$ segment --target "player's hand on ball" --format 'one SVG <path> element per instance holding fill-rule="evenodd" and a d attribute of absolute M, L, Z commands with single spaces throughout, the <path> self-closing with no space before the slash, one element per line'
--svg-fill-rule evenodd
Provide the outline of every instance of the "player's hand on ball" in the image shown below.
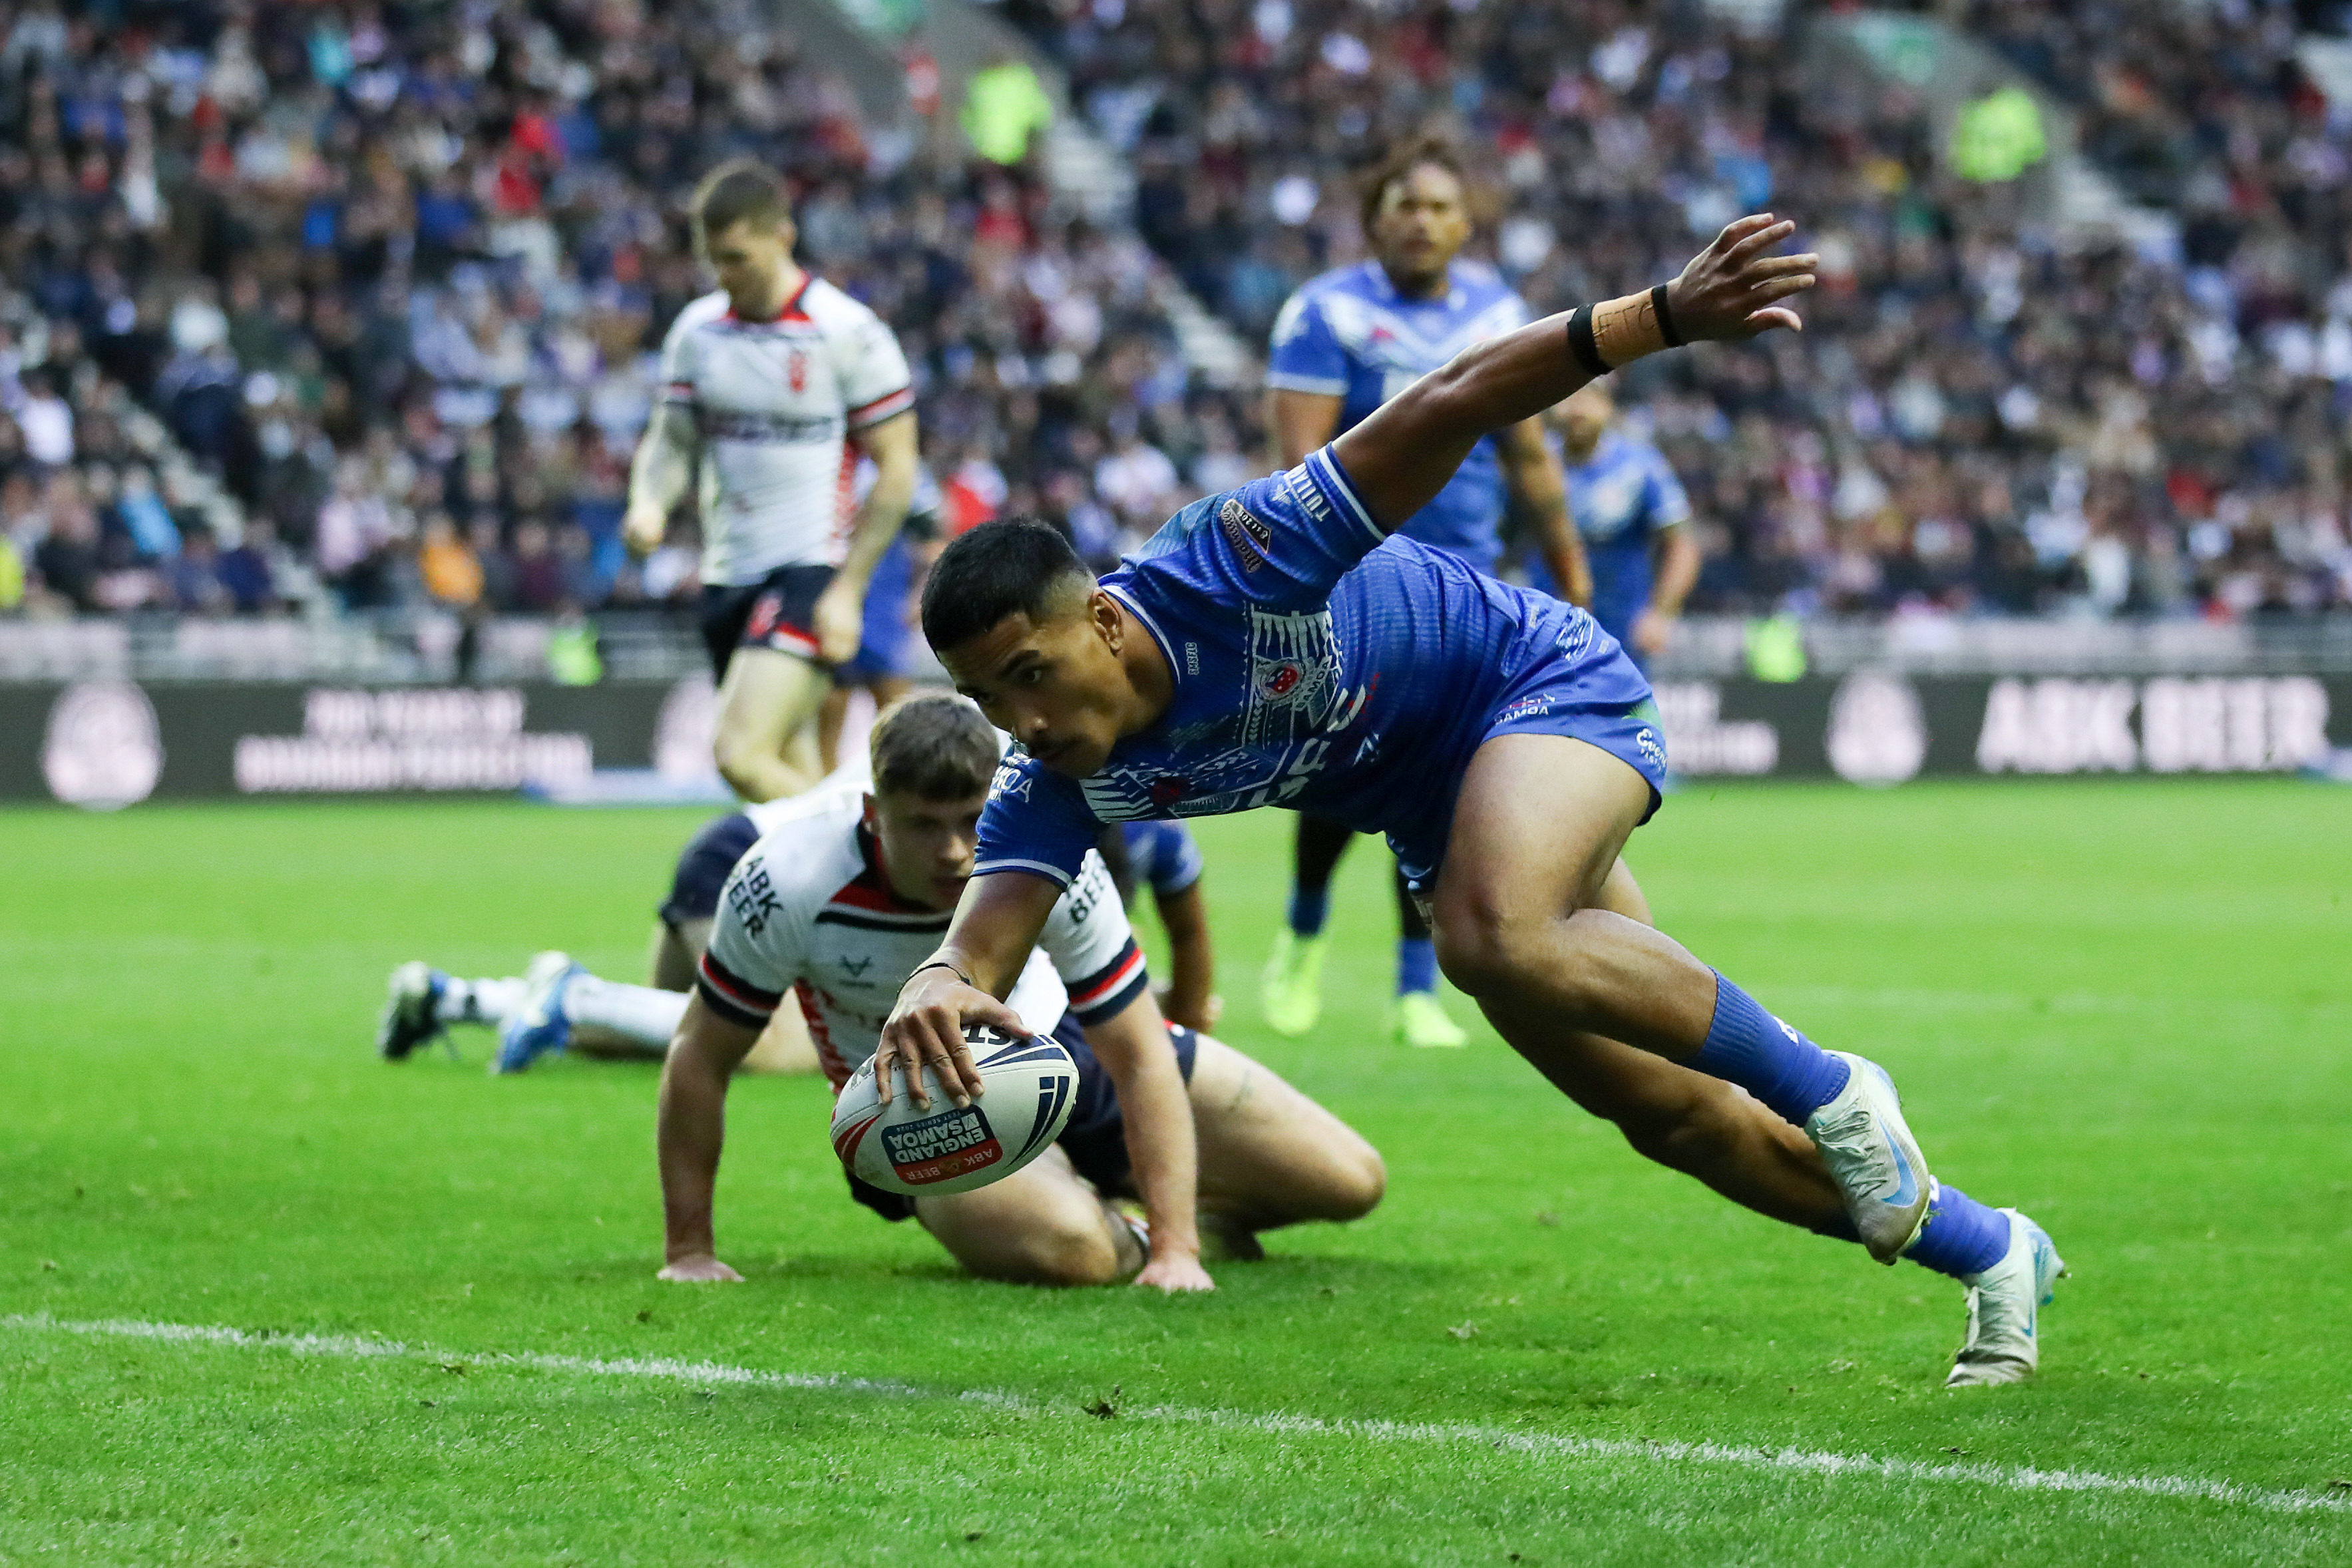
<path fill-rule="evenodd" d="M 658 1272 L 657 1279 L 664 1281 L 679 1282 L 742 1282 L 742 1276 L 727 1264 L 708 1254 L 697 1254 L 678 1258 L 669 1263 Z"/>
<path fill-rule="evenodd" d="M 929 1107 L 929 1096 L 921 1080 L 921 1068 L 929 1066 L 959 1110 L 984 1091 L 964 1030 L 969 1024 L 987 1024 L 1018 1037 L 1030 1033 L 1019 1015 L 992 995 L 964 983 L 955 972 L 942 966 L 919 969 L 908 980 L 881 1033 L 874 1061 L 877 1098 L 886 1106 L 893 1099 L 895 1072 L 904 1071 L 908 1089 L 918 1106 Z"/>
<path fill-rule="evenodd" d="M 1152 1286 L 1171 1294 L 1213 1291 L 1215 1285 L 1195 1254 L 1171 1254 L 1151 1258 L 1132 1282 L 1138 1286 Z"/>
<path fill-rule="evenodd" d="M 1724 228 L 1708 248 L 1692 259 L 1668 289 L 1674 323 L 1685 340 L 1740 340 L 1776 327 L 1802 330 L 1795 311 L 1776 303 L 1815 285 L 1819 258 L 1814 253 L 1774 257 L 1769 251 L 1795 232 L 1795 224 L 1765 214 L 1744 216 Z"/>
<path fill-rule="evenodd" d="M 661 544 L 666 533 L 667 517 L 662 508 L 648 506 L 632 506 L 625 511 L 622 525 L 623 539 L 626 549 L 638 557 L 648 555 Z"/>
<path fill-rule="evenodd" d="M 856 658 L 863 638 L 864 589 L 836 579 L 821 595 L 814 606 L 813 620 L 821 658 L 831 664 L 845 664 Z"/>

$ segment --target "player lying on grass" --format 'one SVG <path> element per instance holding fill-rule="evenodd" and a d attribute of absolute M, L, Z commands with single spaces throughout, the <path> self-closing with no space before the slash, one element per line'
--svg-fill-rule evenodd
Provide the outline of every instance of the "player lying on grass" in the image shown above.
<path fill-rule="evenodd" d="M 1025 750 L 999 771 L 984 817 L 976 872 L 944 942 L 910 977 L 883 1032 L 877 1073 L 927 1064 L 960 1099 L 979 1085 L 961 1027 L 1007 1022 L 1006 995 L 1038 931 L 1106 822 L 1284 805 L 1384 833 L 1431 911 L 1441 965 L 1522 1056 L 1582 1107 L 1616 1121 L 1637 1149 L 1773 1217 L 1861 1241 L 1881 1263 L 1906 1254 L 1969 1287 L 1969 1331 L 1952 1383 L 2013 1382 L 2036 1366 L 2035 1315 L 2061 1266 L 2039 1227 L 1934 1182 L 1885 1072 L 1861 1057 L 1822 1050 L 1657 930 L 1620 855 L 1629 835 L 1657 809 L 1667 761 L 1646 681 L 1588 614 L 1554 599 L 1497 584 L 1391 531 L 1429 501 L 1482 436 L 1547 409 L 1612 367 L 1691 339 L 1740 339 L 1800 322 L 1780 301 L 1812 285 L 1814 257 L 1772 255 L 1794 226 L 1755 216 L 1731 225 L 1669 285 L 1540 321 L 1463 352 L 1290 470 L 1190 505 L 1100 584 L 1052 529 L 1021 521 L 983 525 L 951 544 L 934 569 L 922 606 L 925 633 L 958 685 Z"/>
<path fill-rule="evenodd" d="M 545 1054 L 575 1049 L 584 1055 L 622 1059 L 660 1059 L 677 1027 L 713 920 L 720 890 L 738 859 L 792 802 L 754 805 L 706 822 L 677 858 L 669 895 L 656 910 L 646 985 L 602 980 L 559 951 L 541 952 L 522 976 L 464 979 L 415 960 L 394 970 L 375 1037 L 383 1058 L 399 1062 L 454 1025 L 487 1026 L 499 1031 L 499 1047 L 490 1069 L 499 1074 L 519 1073 Z M 814 1072 L 818 1066 L 814 1050 L 797 1012 L 781 1012 L 743 1064 L 747 1070 L 763 1073 Z"/>
<path fill-rule="evenodd" d="M 726 878 L 742 855 L 793 803 L 756 805 L 707 822 L 682 851 L 654 930 L 647 985 L 603 980 L 560 951 L 541 952 L 522 976 L 460 978 L 416 960 L 394 969 L 375 1038 L 380 1054 L 398 1062 L 455 1025 L 485 1026 L 499 1034 L 493 1073 L 518 1074 L 541 1056 L 572 1051 L 604 1059 L 662 1059 L 678 1028 Z M 1136 822 L 1105 834 L 1103 854 L 1123 898 L 1131 902 L 1139 888 L 1149 886 L 1171 947 L 1168 983 L 1157 994 L 1167 1021 L 1203 1032 L 1214 1025 L 1217 1011 L 1211 943 L 1199 883 L 1204 865 L 1196 843 L 1179 822 Z M 743 1070 L 770 1075 L 815 1072 L 820 1063 L 798 1009 L 779 1009 L 743 1064 Z M 828 794 L 856 794 L 847 783 Z"/>
<path fill-rule="evenodd" d="M 889 1220 L 918 1219 L 962 1265 L 985 1277 L 1045 1285 L 1097 1284 L 1128 1277 L 1171 1290 L 1212 1289 L 1199 1257 L 1203 1229 L 1231 1256 L 1255 1256 L 1255 1233 L 1297 1221 L 1355 1219 L 1380 1201 L 1385 1178 L 1378 1153 L 1342 1122 L 1266 1069 L 1209 1037 L 1161 1022 L 1116 889 L 1091 847 L 1049 900 L 1012 971 L 1000 1016 L 1016 1032 L 1053 1034 L 1080 1066 L 1076 1103 L 1056 1149 L 1000 1182 L 965 1194 L 908 1199 L 848 1178 L 854 1197 Z M 667 1233 L 666 1279 L 732 1280 L 740 1278 L 715 1257 L 712 1205 L 729 1079 L 789 992 L 794 993 L 836 1092 L 870 1055 L 898 987 L 937 944 L 971 872 L 980 817 L 1001 742 L 975 707 L 960 698 L 934 694 L 910 698 L 878 719 L 872 737 L 873 793 L 860 797 L 809 797 L 772 825 L 733 870 L 662 1078 L 658 1142 Z M 1148 1224 L 1132 1224 L 1115 1205 L 1120 1197 L 1140 1198 Z"/>

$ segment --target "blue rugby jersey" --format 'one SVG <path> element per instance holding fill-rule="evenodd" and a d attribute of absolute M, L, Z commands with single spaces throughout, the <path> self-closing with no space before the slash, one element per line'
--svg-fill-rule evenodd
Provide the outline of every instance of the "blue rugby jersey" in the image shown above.
<path fill-rule="evenodd" d="M 1646 682 L 1588 615 L 1562 602 L 1484 576 L 1454 556 L 1402 538 L 1382 539 L 1327 447 L 1293 469 L 1191 504 L 1102 582 L 1154 637 L 1175 679 L 1171 708 L 1151 730 L 1119 741 L 1098 772 L 1080 781 L 1055 773 L 1017 751 L 998 770 L 981 824 L 977 874 L 1021 870 L 1066 884 L 1107 823 L 1224 814 L 1268 805 L 1314 812 L 1361 830 L 1386 832 L 1410 876 L 1425 878 L 1441 859 L 1462 774 L 1517 689 L 1528 718 L 1604 710 L 1620 716 L 1648 698 Z M 1560 678 L 1541 697 L 1526 697 L 1522 678 L 1544 670 Z"/>
<path fill-rule="evenodd" d="M 1593 614 L 1606 631 L 1622 641 L 1649 603 L 1654 580 L 1653 544 L 1662 531 L 1686 523 L 1692 514 L 1687 497 L 1670 464 L 1654 446 L 1613 428 L 1605 431 L 1586 460 L 1565 468 L 1571 510 L 1584 543 L 1594 583 Z M 1531 557 L 1528 568 L 1530 584 L 1549 593 L 1554 590 L 1543 561 Z"/>
<path fill-rule="evenodd" d="M 1457 260 L 1450 266 L 1446 290 L 1428 300 L 1400 296 L 1378 262 L 1370 260 L 1311 279 L 1286 301 L 1274 326 L 1266 384 L 1272 388 L 1337 395 L 1342 399 L 1336 437 L 1411 384 L 1476 342 L 1517 330 L 1531 318 L 1524 302 L 1490 266 Z M 1506 506 L 1502 469 L 1493 437 L 1481 439 L 1441 493 L 1399 529 L 1404 536 L 1458 555 L 1484 573 L 1493 573 L 1501 554 L 1500 526 Z"/>

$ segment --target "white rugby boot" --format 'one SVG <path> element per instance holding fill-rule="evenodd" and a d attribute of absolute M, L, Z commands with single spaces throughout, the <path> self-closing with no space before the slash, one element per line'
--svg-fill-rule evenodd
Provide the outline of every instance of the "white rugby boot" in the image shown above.
<path fill-rule="evenodd" d="M 1899 1098 L 1887 1074 L 1874 1063 L 1851 1053 L 1832 1052 L 1849 1066 L 1849 1080 L 1837 1096 L 1813 1112 L 1803 1126 L 1843 1193 L 1848 1214 L 1873 1259 L 1892 1266 L 1924 1225 L 1932 1195 L 1932 1182 L 1924 1158 L 1901 1113 Z"/>
<path fill-rule="evenodd" d="M 2054 1300 L 2054 1282 L 2067 1271 L 2050 1237 L 2040 1226 L 2014 1208 L 2003 1208 L 2011 1227 L 2010 1248 L 1998 1262 L 1967 1279 L 1968 1333 L 1947 1381 L 1947 1388 L 1992 1385 L 2023 1381 L 2038 1368 L 2038 1309 Z"/>

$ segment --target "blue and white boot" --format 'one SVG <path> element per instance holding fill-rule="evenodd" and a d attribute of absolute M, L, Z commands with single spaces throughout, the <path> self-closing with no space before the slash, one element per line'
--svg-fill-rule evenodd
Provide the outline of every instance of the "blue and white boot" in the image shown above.
<path fill-rule="evenodd" d="M 1916 1237 L 1925 1223 L 1934 1191 L 1927 1165 L 1901 1112 L 1899 1098 L 1888 1075 L 1874 1062 L 1851 1053 L 1832 1052 L 1850 1068 L 1847 1083 L 1833 1099 L 1815 1110 L 1803 1126 L 1841 1191 L 1859 1237 L 1875 1260 L 1891 1266 Z"/>
<path fill-rule="evenodd" d="M 550 951 L 536 955 L 526 971 L 524 999 L 499 1025 L 499 1049 L 490 1069 L 496 1075 L 524 1072 L 541 1055 L 562 1052 L 568 1047 L 570 1021 L 562 1002 L 570 981 L 586 971 L 562 952 Z"/>
<path fill-rule="evenodd" d="M 387 1001 L 380 1016 L 375 1043 L 382 1058 L 393 1061 L 404 1061 L 417 1047 L 438 1037 L 446 1038 L 446 1030 L 438 1016 L 440 1005 L 449 983 L 449 975 L 417 960 L 397 967 L 389 977 Z"/>
<path fill-rule="evenodd" d="M 2050 1237 L 2038 1225 L 2014 1208 L 2003 1208 L 2011 1226 L 2010 1248 L 1997 1263 L 1967 1279 L 1968 1334 L 1946 1383 L 1948 1388 L 1991 1385 L 2023 1381 L 2038 1368 L 2038 1309 L 2053 1301 L 2055 1281 L 2067 1271 Z"/>

